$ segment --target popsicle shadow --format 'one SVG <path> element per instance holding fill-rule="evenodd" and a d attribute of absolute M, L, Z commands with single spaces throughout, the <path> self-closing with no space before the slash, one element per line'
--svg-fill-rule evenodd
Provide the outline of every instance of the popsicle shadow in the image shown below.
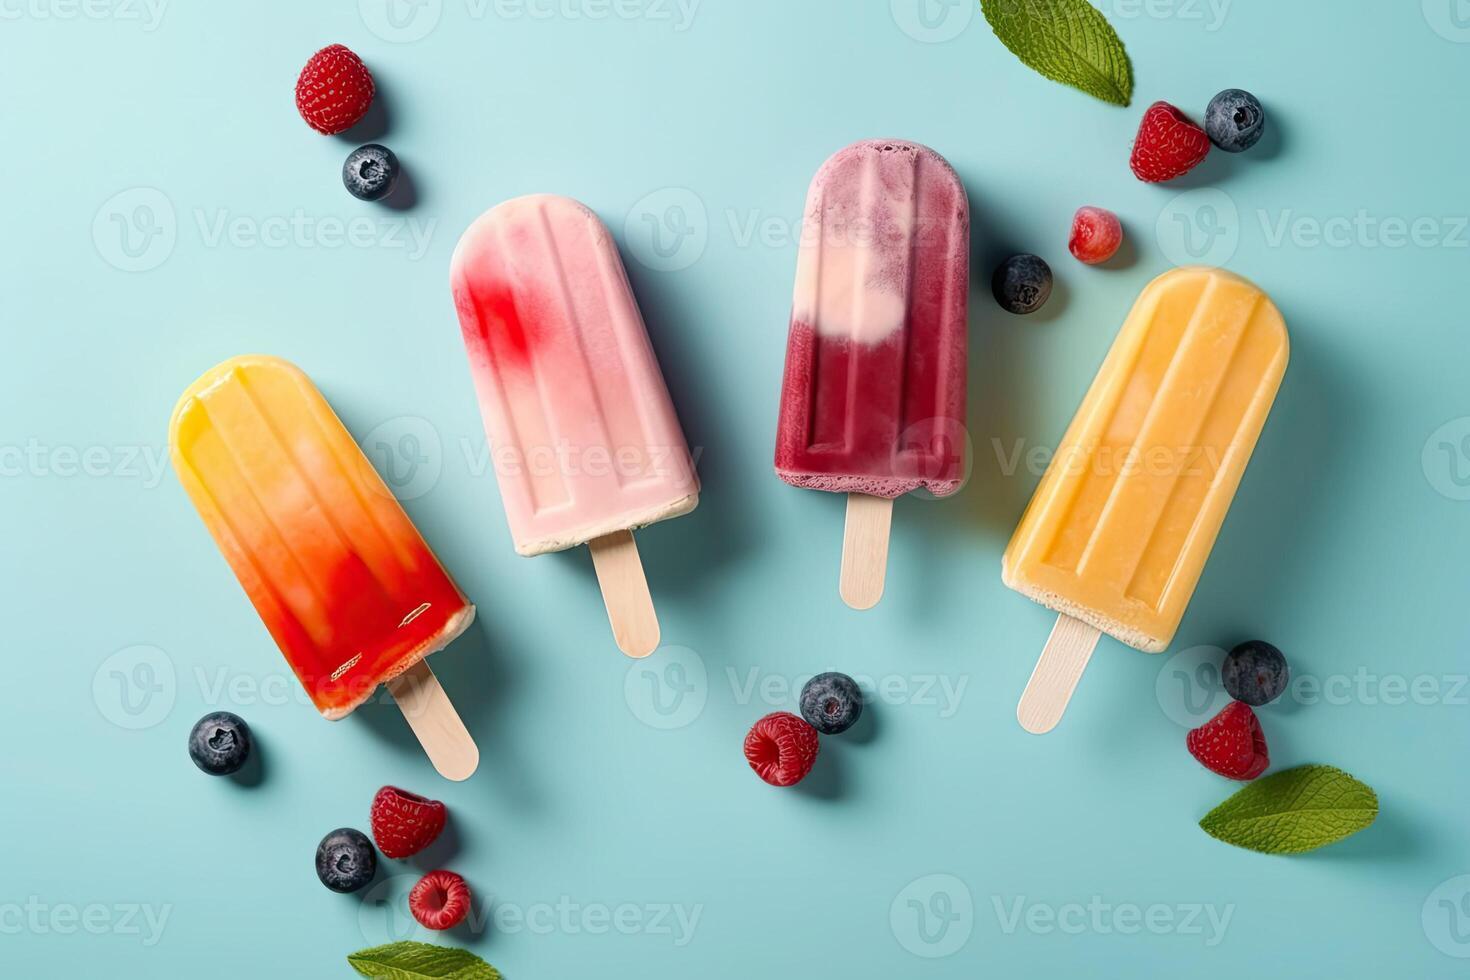
<path fill-rule="evenodd" d="M 507 715 L 497 707 L 514 696 L 517 679 L 512 665 L 489 635 L 487 622 L 482 609 L 474 624 L 448 647 L 428 660 L 435 673 L 480 750 L 480 766 L 470 783 L 491 770 L 496 798 L 534 811 L 538 794 L 530 768 L 521 764 L 514 749 L 519 733 L 509 730 L 499 721 Z M 380 688 L 374 698 L 350 716 L 359 720 L 363 727 L 405 756 L 423 756 L 423 750 L 386 688 Z M 426 756 L 423 763 L 433 772 Z"/>
<path fill-rule="evenodd" d="M 539 792 L 534 767 L 526 764 L 524 756 L 516 751 L 524 734 L 506 724 L 511 715 L 504 707 L 514 700 L 519 682 L 513 659 L 506 655 L 505 645 L 494 640 L 488 618 L 478 616 L 476 622 L 457 642 L 457 654 L 443 665 L 440 675 L 446 689 L 461 708 L 462 716 L 480 748 L 480 769 L 491 777 L 483 786 L 492 783 L 496 799 L 532 812 L 539 808 Z"/>
<path fill-rule="evenodd" d="M 995 302 L 992 289 L 993 271 L 1008 257 L 1033 247 L 1034 232 L 1010 226 L 972 193 L 970 197 L 971 220 L 970 279 L 968 299 L 969 354 L 967 372 L 968 480 L 954 497 L 936 500 L 918 492 L 898 502 L 893 521 L 924 550 L 951 548 L 957 532 L 971 537 L 978 522 L 990 547 L 1002 547 L 1023 509 L 1039 474 L 1031 474 L 1024 464 L 1037 429 L 1035 392 L 1041 383 L 1039 359 L 1028 354 L 1034 332 L 1045 330 L 1060 317 L 1070 302 L 1069 287 L 1058 278 L 1047 306 L 1029 317 L 1008 313 Z M 939 562 L 920 561 L 907 563 L 913 570 L 903 588 L 916 604 L 927 606 L 953 584 L 942 581 Z M 894 540 L 895 552 L 912 547 L 907 541 Z M 1055 255 L 1042 255 L 1049 263 L 1056 263 Z"/>
<path fill-rule="evenodd" d="M 1229 637 L 1242 633 L 1241 618 L 1264 623 L 1291 622 L 1296 610 L 1291 583 L 1310 579 L 1336 549 L 1341 529 L 1329 525 L 1330 515 L 1311 504 L 1320 489 L 1353 478 L 1347 468 L 1352 456 L 1345 437 L 1358 429 L 1356 420 L 1365 407 L 1354 393 L 1365 389 L 1334 373 L 1331 347 L 1316 340 L 1331 333 L 1303 313 L 1307 306 L 1292 304 L 1288 292 L 1276 295 L 1291 335 L 1292 353 L 1286 377 L 1181 628 L 1180 637 L 1196 637 L 1195 642 L 1217 642 L 1209 637 Z M 1263 282 L 1262 286 L 1271 292 L 1273 283 Z"/>
<path fill-rule="evenodd" d="M 728 432 L 719 422 L 715 405 L 707 394 L 714 367 L 703 364 L 692 337 L 678 326 L 700 322 L 699 310 L 687 307 L 678 293 L 652 281 L 652 275 L 627 258 L 628 250 L 623 250 L 629 278 L 690 450 L 695 456 L 696 469 L 701 485 L 699 506 L 690 514 L 637 532 L 636 537 L 656 605 L 661 595 L 696 593 L 709 587 L 711 565 L 736 561 L 752 542 L 749 517 L 734 506 L 742 497 L 734 488 L 738 464 Z M 575 549 L 578 567 L 584 575 L 595 574 L 584 549 Z"/>
<path fill-rule="evenodd" d="M 1048 305 L 1029 318 L 1007 313 L 995 303 L 990 282 L 995 268 L 1009 256 L 1023 250 L 1028 233 L 1009 227 L 972 195 L 971 287 L 969 296 L 970 344 L 967 426 L 971 440 L 970 479 L 960 494 L 968 506 L 945 511 L 969 524 L 977 518 L 1003 541 L 1019 516 L 1039 475 L 1013 466 L 1013 447 L 1027 448 L 1038 427 L 1035 392 L 1046 383 L 1039 374 L 1038 359 L 1028 355 L 1031 331 L 1053 324 L 1069 301 L 1068 288 L 1059 282 Z"/>
<path fill-rule="evenodd" d="M 1330 554 L 1336 535 L 1319 510 L 1310 506 L 1315 490 L 1351 476 L 1334 472 L 1339 461 L 1351 462 L 1343 436 L 1354 431 L 1361 407 L 1351 394 L 1357 387 L 1333 373 L 1328 346 L 1318 343 L 1319 324 L 1300 316 L 1289 294 L 1264 281 L 1259 284 L 1273 294 L 1286 320 L 1292 344 L 1291 360 L 1283 385 L 1173 644 L 1163 657 L 1198 643 L 1228 648 L 1245 639 L 1271 639 L 1269 624 L 1293 622 L 1299 614 L 1291 583 L 1317 575 L 1324 555 Z M 1282 760 L 1294 757 L 1289 746 L 1289 730 L 1278 728 L 1272 738 L 1273 755 Z M 1261 709 L 1264 718 L 1295 713 L 1299 707 L 1287 697 Z M 1286 651 L 1295 671 L 1308 670 L 1307 662 Z M 1148 677 L 1153 677 L 1161 664 L 1149 661 Z M 1318 673 L 1332 668 L 1325 666 L 1310 668 Z M 1105 638 L 1104 646 L 1117 646 Z"/>
<path fill-rule="evenodd" d="M 423 751 L 386 686 L 380 686 L 369 700 L 358 707 L 348 718 L 348 723 L 360 726 L 391 747 L 398 754 L 410 757 L 416 754 L 423 756 Z M 462 710 L 454 691 L 449 691 L 450 698 L 458 710 Z M 438 657 L 430 657 L 431 666 L 438 666 Z M 428 758 L 424 755 L 424 762 L 428 765 Z"/>

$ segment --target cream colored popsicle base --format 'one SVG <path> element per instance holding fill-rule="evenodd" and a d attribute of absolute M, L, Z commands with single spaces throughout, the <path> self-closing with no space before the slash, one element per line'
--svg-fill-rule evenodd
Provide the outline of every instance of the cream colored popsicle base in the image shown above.
<path fill-rule="evenodd" d="M 593 539 L 589 544 L 597 576 L 617 646 L 629 657 L 642 658 L 653 653 L 660 643 L 660 630 L 644 571 L 632 533 L 624 530 Z"/>
<path fill-rule="evenodd" d="M 1096 627 L 1065 615 L 1060 614 L 1017 708 L 1017 716 L 1022 728 L 1033 734 L 1046 734 L 1059 723 L 1100 638 L 1100 632 Z"/>
<path fill-rule="evenodd" d="M 426 661 L 421 660 L 387 683 L 388 688 L 437 771 L 446 778 L 455 781 L 463 781 L 475 772 L 479 759 L 478 749 L 453 705 Z"/>
<path fill-rule="evenodd" d="M 689 513 L 698 505 L 699 493 L 693 493 L 670 502 L 641 510 L 628 511 L 618 514 L 615 519 L 562 531 L 551 537 L 516 543 L 516 551 L 520 556 L 531 557 L 567 550 L 621 530 L 635 530 Z"/>
<path fill-rule="evenodd" d="M 848 494 L 840 584 L 840 594 L 847 605 L 858 610 L 870 609 L 878 603 L 884 591 L 891 524 L 893 500 L 862 494 Z"/>

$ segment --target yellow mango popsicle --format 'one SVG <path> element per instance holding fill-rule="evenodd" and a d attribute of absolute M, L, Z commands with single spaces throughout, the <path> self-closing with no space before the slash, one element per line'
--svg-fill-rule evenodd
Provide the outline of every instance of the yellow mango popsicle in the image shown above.
<path fill-rule="evenodd" d="M 1028 731 L 1046 731 L 1055 725 L 1101 631 L 1145 652 L 1161 652 L 1169 645 L 1189 603 L 1284 375 L 1289 347 L 1284 321 L 1269 297 L 1249 281 L 1219 269 L 1189 267 L 1168 271 L 1146 287 L 1129 315 L 1014 534 L 1002 560 L 1005 584 L 1062 614 L 1017 714 Z"/>

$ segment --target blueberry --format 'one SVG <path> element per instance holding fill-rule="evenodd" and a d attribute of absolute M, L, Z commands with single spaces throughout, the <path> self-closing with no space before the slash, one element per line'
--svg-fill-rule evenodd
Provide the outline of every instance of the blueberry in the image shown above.
<path fill-rule="evenodd" d="M 391 193 L 400 174 L 400 164 L 392 151 L 379 144 L 366 144 L 353 151 L 344 163 L 342 175 L 347 190 L 358 199 L 369 201 L 381 200 Z"/>
<path fill-rule="evenodd" d="M 1053 281 L 1052 273 L 1047 263 L 1039 257 L 1029 254 L 1019 254 L 1009 258 L 996 269 L 993 279 L 993 292 L 998 303 L 1009 312 L 1020 315 L 1033 313 L 1046 303 L 1052 291 Z"/>
<path fill-rule="evenodd" d="M 822 734 L 838 734 L 852 727 L 860 718 L 863 708 L 863 696 L 856 682 L 844 673 L 826 672 L 813 677 L 804 685 L 799 698 L 800 710 L 804 719 Z"/>
<path fill-rule="evenodd" d="M 1256 144 L 1264 133 L 1266 120 L 1264 110 L 1258 99 L 1250 93 L 1239 89 L 1228 89 L 1213 97 L 1206 110 L 1205 129 L 1211 141 L 1222 150 L 1233 153 L 1243 152 Z"/>
<path fill-rule="evenodd" d="M 321 882 L 331 890 L 342 893 L 356 891 L 371 881 L 375 875 L 377 860 L 376 852 L 369 838 L 359 831 L 349 828 L 340 828 L 329 833 L 320 843 L 316 853 L 316 871 Z"/>
<path fill-rule="evenodd" d="M 1252 706 L 1264 705 L 1276 699 L 1285 691 L 1289 677 L 1289 669 L 1285 658 L 1279 649 L 1262 641 L 1248 641 L 1237 646 L 1228 654 L 1222 667 L 1222 680 L 1227 693 L 1233 698 Z"/>
<path fill-rule="evenodd" d="M 199 770 L 212 775 L 227 775 L 238 771 L 246 762 L 251 752 L 252 740 L 249 727 L 240 717 L 228 712 L 215 712 L 201 718 L 190 732 L 188 744 L 189 755 Z"/>

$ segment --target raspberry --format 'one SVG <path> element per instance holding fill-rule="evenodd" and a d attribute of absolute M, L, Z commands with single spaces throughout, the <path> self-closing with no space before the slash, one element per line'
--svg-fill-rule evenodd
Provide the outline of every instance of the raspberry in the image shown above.
<path fill-rule="evenodd" d="M 341 133 L 359 122 L 367 112 L 375 94 L 375 85 L 371 74 L 359 57 L 344 45 L 333 44 L 315 53 L 300 73 L 295 90 L 296 106 L 303 119 L 316 131 L 329 135 Z"/>
<path fill-rule="evenodd" d="M 767 783 L 777 786 L 789 786 L 801 781 L 811 770 L 819 749 L 818 733 L 810 724 L 793 714 L 785 712 L 774 712 L 760 719 L 751 729 L 744 742 L 744 753 L 753 770 Z"/>
<path fill-rule="evenodd" d="M 1266 742 L 1259 722 L 1250 706 L 1238 701 L 1232 701 L 1216 717 L 1187 734 L 1187 749 L 1204 766 L 1217 774 L 1241 781 L 1253 780 L 1269 767 L 1269 757 Z"/>
<path fill-rule="evenodd" d="M 444 804 L 391 786 L 385 786 L 375 795 L 370 812 L 370 823 L 373 837 L 384 856 L 397 859 L 404 858 L 423 850 L 439 836 L 446 824 L 447 810 Z"/>
<path fill-rule="evenodd" d="M 470 908 L 472 897 L 468 886 L 460 875 L 442 869 L 429 872 L 412 889 L 409 896 L 409 908 L 415 919 L 428 929 L 441 930 L 452 928 L 464 920 Z"/>
<path fill-rule="evenodd" d="M 1115 255 L 1122 242 L 1122 226 L 1116 215 L 1104 209 L 1095 207 L 1081 207 L 1075 214 L 1069 242 L 1069 248 L 1074 257 L 1086 264 L 1093 265 L 1105 262 Z"/>
<path fill-rule="evenodd" d="M 1209 152 L 1211 144 L 1206 132 L 1186 117 L 1176 108 L 1165 101 L 1153 103 L 1144 114 L 1134 146 L 1130 162 L 1131 169 L 1140 180 L 1151 183 L 1167 181 L 1185 174 L 1204 160 Z"/>

